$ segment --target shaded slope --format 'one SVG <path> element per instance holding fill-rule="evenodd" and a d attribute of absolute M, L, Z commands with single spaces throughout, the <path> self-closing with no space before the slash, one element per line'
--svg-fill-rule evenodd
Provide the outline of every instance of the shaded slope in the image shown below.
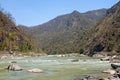
<path fill-rule="evenodd" d="M 94 34 L 92 41 L 90 42 L 88 47 L 91 55 L 95 54 L 97 52 L 105 51 L 113 53 L 120 53 L 120 0 L 118 3 L 108 10 L 106 16 L 100 23 L 95 30 L 96 32 Z"/>

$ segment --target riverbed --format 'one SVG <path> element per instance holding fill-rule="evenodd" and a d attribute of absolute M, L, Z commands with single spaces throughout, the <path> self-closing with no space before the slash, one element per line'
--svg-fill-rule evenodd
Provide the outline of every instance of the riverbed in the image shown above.
<path fill-rule="evenodd" d="M 43 56 L 39 57 L 18 57 L 11 59 L 4 59 L 0 60 L 0 80 L 74 80 L 74 78 L 82 76 L 81 77 L 88 75 L 91 75 L 99 77 L 102 77 L 106 75 L 102 73 L 102 71 L 107 69 L 111 67 L 110 66 L 109 62 L 105 61 L 101 61 L 98 59 L 86 57 L 62 57 L 46 56 Z M 22 67 L 24 69 L 21 71 L 10 71 L 2 69 L 9 65 L 11 61 L 16 61 L 18 65 Z M 26 71 L 34 68 L 38 68 L 43 70 L 43 72 L 41 73 L 30 73 Z M 74 60 L 75 60 L 77 59 L 80 61 L 71 62 Z"/>

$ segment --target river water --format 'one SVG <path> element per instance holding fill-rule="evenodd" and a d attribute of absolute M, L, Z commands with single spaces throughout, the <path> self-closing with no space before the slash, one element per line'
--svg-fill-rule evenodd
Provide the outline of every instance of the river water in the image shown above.
<path fill-rule="evenodd" d="M 102 71 L 107 69 L 110 68 L 110 64 L 107 62 L 100 61 L 99 59 L 96 59 L 84 57 L 72 58 L 73 57 L 66 58 L 68 57 L 58 57 L 49 56 L 45 57 L 30 57 L 28 58 L 20 57 L 12 59 L 6 59 L 0 60 L 0 80 L 75 80 L 73 79 L 79 76 L 84 77 L 82 76 L 89 75 L 93 75 L 99 77 L 104 76 L 104 74 L 100 72 L 102 72 Z M 9 65 L 11 61 L 17 61 L 17 64 L 23 68 L 25 70 L 19 71 L 10 71 L 2 69 Z M 43 72 L 41 73 L 31 73 L 27 72 L 27 70 L 32 69 L 34 68 L 38 68 L 43 70 Z M 71 61 L 75 59 L 79 59 L 79 61 L 77 62 L 73 62 Z"/>

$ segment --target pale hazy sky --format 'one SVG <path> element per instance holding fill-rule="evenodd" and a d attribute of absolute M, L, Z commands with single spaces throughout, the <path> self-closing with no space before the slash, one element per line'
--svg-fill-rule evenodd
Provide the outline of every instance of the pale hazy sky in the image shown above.
<path fill-rule="evenodd" d="M 79 11 L 80 12 L 84 12 L 88 11 L 93 10 L 104 8 L 109 8 L 113 6 L 113 5 L 119 1 L 120 0 L 0 0 L 0 4 L 5 11 L 10 12 L 15 19 L 16 24 L 20 24 L 28 26 L 31 26 L 41 24 L 46 22 L 60 15 L 61 15 L 65 14 L 70 13 L 75 10 Z"/>

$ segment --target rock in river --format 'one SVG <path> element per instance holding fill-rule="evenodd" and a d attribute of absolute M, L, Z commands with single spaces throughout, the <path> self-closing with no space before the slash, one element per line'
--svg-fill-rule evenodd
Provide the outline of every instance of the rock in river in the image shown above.
<path fill-rule="evenodd" d="M 8 70 L 17 71 L 21 71 L 23 69 L 21 67 L 16 64 L 10 64 L 7 68 Z"/>
<path fill-rule="evenodd" d="M 11 63 L 18 63 L 16 61 L 12 61 Z"/>
<path fill-rule="evenodd" d="M 120 68 L 120 65 L 112 64 L 111 63 L 111 67 L 114 69 Z"/>
<path fill-rule="evenodd" d="M 107 61 L 111 60 L 111 56 L 106 56 L 106 57 L 99 59 L 102 61 Z"/>
<path fill-rule="evenodd" d="M 118 59 L 114 59 L 110 60 L 110 63 L 120 63 L 120 60 Z"/>
<path fill-rule="evenodd" d="M 71 60 L 71 62 L 78 62 L 80 60 L 77 59 L 73 59 L 75 60 Z"/>
<path fill-rule="evenodd" d="M 83 78 L 80 78 L 80 77 L 73 79 L 76 80 L 98 80 L 96 77 L 92 76 L 87 76 Z"/>
<path fill-rule="evenodd" d="M 44 71 L 43 70 L 36 68 L 28 70 L 28 72 L 36 73 L 40 73 Z"/>

